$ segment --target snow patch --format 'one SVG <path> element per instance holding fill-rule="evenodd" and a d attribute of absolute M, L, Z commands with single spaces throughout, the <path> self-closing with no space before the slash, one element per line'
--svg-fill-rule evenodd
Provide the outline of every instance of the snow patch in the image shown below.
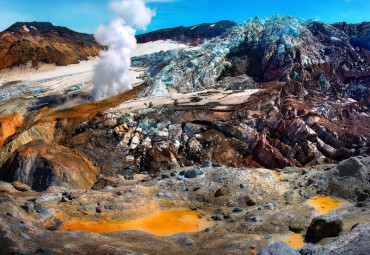
<path fill-rule="evenodd" d="M 159 41 L 150 42 L 139 44 L 137 44 L 137 48 L 133 51 L 132 55 L 133 57 L 138 56 L 150 54 L 157 52 L 164 51 L 174 50 L 179 49 L 183 49 L 188 47 L 187 45 L 179 43 L 169 40 L 163 41 L 165 40 L 157 40 Z"/>
<path fill-rule="evenodd" d="M 195 29 L 195 28 L 199 26 L 197 25 L 196 25 L 192 27 L 191 30 Z"/>
<path fill-rule="evenodd" d="M 31 26 L 29 27 L 35 30 L 37 30 L 37 28 L 33 26 Z"/>
<path fill-rule="evenodd" d="M 27 27 L 26 25 L 22 25 L 24 26 L 22 27 L 24 31 L 29 32 L 30 31 Z"/>
<path fill-rule="evenodd" d="M 211 24 L 209 27 L 211 28 L 215 26 L 217 24 Z"/>

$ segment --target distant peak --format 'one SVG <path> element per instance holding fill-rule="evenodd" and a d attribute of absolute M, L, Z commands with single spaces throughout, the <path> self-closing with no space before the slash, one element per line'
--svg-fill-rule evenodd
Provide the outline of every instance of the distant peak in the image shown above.
<path fill-rule="evenodd" d="M 12 32 L 16 32 L 20 30 L 21 29 L 27 32 L 34 30 L 57 30 L 63 27 L 54 26 L 51 22 L 40 22 L 34 21 L 32 22 L 17 22 L 15 23 L 5 30 L 6 31 Z"/>

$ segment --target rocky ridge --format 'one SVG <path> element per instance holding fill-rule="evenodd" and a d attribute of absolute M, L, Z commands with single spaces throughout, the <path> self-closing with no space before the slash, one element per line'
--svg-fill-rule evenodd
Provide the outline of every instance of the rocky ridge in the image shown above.
<path fill-rule="evenodd" d="M 172 28 L 162 29 L 148 33 L 142 34 L 136 36 L 138 43 L 145 43 L 150 41 L 165 40 L 171 40 L 183 43 L 187 43 L 191 45 L 197 45 L 203 43 L 205 39 L 210 39 L 220 35 L 233 26 L 237 25 L 237 23 L 225 20 L 214 23 L 205 23 L 196 25 L 189 27 L 183 27 L 183 26 Z"/>

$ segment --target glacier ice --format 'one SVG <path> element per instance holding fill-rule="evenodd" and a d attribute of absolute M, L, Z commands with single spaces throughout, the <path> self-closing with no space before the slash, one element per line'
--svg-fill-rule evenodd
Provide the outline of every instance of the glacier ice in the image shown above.
<path fill-rule="evenodd" d="M 153 85 L 145 91 L 145 96 L 165 96 L 169 94 L 167 87 L 171 87 L 175 88 L 180 92 L 188 92 L 198 90 L 213 88 L 217 86 L 217 80 L 224 68 L 226 56 L 236 47 L 244 41 L 250 41 L 269 40 L 269 42 L 279 42 L 278 49 L 279 53 L 284 53 L 286 48 L 290 48 L 299 43 L 299 34 L 308 32 L 306 26 L 313 21 L 305 19 L 287 16 L 273 15 L 264 19 L 256 17 L 245 21 L 243 25 L 237 25 L 231 28 L 220 36 L 209 40 L 205 40 L 201 46 L 192 48 L 183 49 L 177 52 L 176 56 L 172 53 L 156 53 L 144 58 L 151 59 L 150 61 L 157 71 L 150 71 L 153 78 Z M 164 66 L 158 72 L 158 66 Z M 262 37 L 260 33 L 264 33 Z"/>

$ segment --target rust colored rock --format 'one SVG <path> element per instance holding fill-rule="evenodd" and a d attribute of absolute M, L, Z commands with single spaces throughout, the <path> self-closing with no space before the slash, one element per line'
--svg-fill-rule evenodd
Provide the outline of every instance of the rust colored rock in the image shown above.
<path fill-rule="evenodd" d="M 21 182 L 28 185 L 35 191 L 44 191 L 53 186 L 59 186 L 63 185 L 75 188 L 91 188 L 95 181 L 98 170 L 85 156 L 80 153 L 60 145 L 50 144 L 40 140 L 35 140 L 21 147 L 13 153 L 11 157 L 0 167 L 0 180 Z"/>
<path fill-rule="evenodd" d="M 0 148 L 2 147 L 7 138 L 8 138 L 15 134 L 16 130 L 23 125 L 23 116 L 19 113 L 13 113 L 0 117 Z"/>
<path fill-rule="evenodd" d="M 24 64 L 31 61 L 33 67 L 37 67 L 40 62 L 47 63 L 54 63 L 62 66 L 77 63 L 82 60 L 86 60 L 90 57 L 98 56 L 99 51 L 103 49 L 94 39 L 92 35 L 75 32 L 67 28 L 55 26 L 47 22 L 17 22 L 7 29 L 0 33 L 0 69 L 2 69 Z M 23 26 L 28 27 L 29 32 L 25 30 Z"/>
<path fill-rule="evenodd" d="M 290 164 L 286 158 L 282 155 L 278 149 L 270 145 L 265 136 L 263 135 L 262 140 L 261 138 L 254 149 L 253 155 L 253 159 L 263 165 L 271 169 L 278 168 L 283 168 L 289 165 L 291 165 Z"/>

